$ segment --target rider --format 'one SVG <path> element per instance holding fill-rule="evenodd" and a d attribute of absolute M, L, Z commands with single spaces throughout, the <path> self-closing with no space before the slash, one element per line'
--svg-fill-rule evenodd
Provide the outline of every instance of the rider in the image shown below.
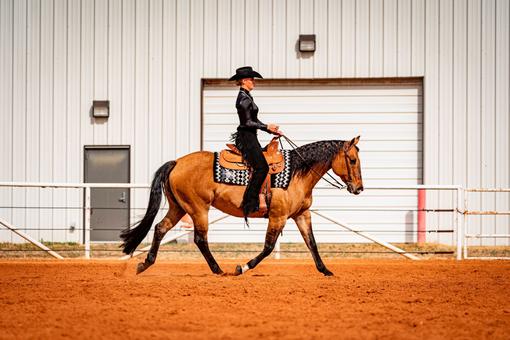
<path fill-rule="evenodd" d="M 245 220 L 249 214 L 259 211 L 265 212 L 267 208 L 264 197 L 259 197 L 260 190 L 269 170 L 269 167 L 263 155 L 261 146 L 257 138 L 257 129 L 277 135 L 282 135 L 278 125 L 274 124 L 264 124 L 257 118 L 258 108 L 249 92 L 255 87 L 254 77 L 263 78 L 259 73 L 253 70 L 251 66 L 246 66 L 237 69 L 235 74 L 229 80 L 235 80 L 240 89 L 236 102 L 236 107 L 240 123 L 236 131 L 233 135 L 236 147 L 240 150 L 244 158 L 252 168 L 253 172 L 243 197 L 242 207 Z M 261 205 L 259 208 L 259 201 Z"/>

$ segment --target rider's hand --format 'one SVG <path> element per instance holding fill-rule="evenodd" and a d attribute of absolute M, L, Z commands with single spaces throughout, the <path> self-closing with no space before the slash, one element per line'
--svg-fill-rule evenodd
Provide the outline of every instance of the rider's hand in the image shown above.
<path fill-rule="evenodd" d="M 275 124 L 269 123 L 271 124 L 267 124 L 267 130 L 276 135 L 281 135 L 281 131 L 279 131 L 279 126 Z"/>

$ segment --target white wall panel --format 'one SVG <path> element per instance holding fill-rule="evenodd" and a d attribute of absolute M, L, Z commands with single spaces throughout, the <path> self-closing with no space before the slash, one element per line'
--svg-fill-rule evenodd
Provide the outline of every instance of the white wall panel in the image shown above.
<path fill-rule="evenodd" d="M 384 56 L 383 52 L 384 40 L 384 0 L 370 0 L 370 11 L 369 15 L 370 19 L 370 40 L 369 38 L 370 45 L 369 56 L 370 54 L 369 67 L 371 77 L 383 77 Z"/>
<path fill-rule="evenodd" d="M 418 155 L 423 155 L 424 182 L 503 187 L 510 185 L 509 120 L 509 3 L 504 0 L 427 0 L 257 0 L 249 1 L 215 0 L 100 1 L 88 0 L 1 0 L 0 5 L 0 61 L 1 153 L 0 180 L 55 181 L 83 181 L 83 146 L 93 144 L 132 145 L 132 182 L 148 182 L 159 163 L 199 149 L 201 142 L 201 78 L 228 78 L 240 66 L 251 65 L 267 78 L 424 77 L 423 102 L 423 148 Z M 47 240 L 58 236 L 50 228 L 81 226 L 81 213 L 73 209 L 64 213 L 49 209 L 34 209 L 24 212 L 0 207 L 0 213 L 27 228 L 43 228 L 29 233 Z M 32 206 L 81 205 L 81 193 L 74 191 L 1 189 L 0 206 L 21 205 Z M 348 102 L 328 103 L 324 107 L 341 105 L 345 120 L 373 121 L 374 125 L 402 118 L 415 125 L 413 117 L 392 109 L 391 104 L 379 104 L 388 114 L 376 117 L 348 111 L 354 106 Z M 492 194 L 471 194 L 470 203 L 472 209 L 510 209 L 510 195 Z M 509 231 L 509 218 L 469 218 L 469 231 Z M 317 34 L 317 52 L 312 55 L 302 55 L 295 49 L 300 34 Z M 110 119 L 102 121 L 92 119 L 90 111 L 93 99 L 110 99 Z M 429 228 L 451 228 L 451 215 L 428 214 L 427 219 Z M 430 207 L 452 205 L 452 196 L 429 192 L 427 202 Z M 293 107 L 282 104 L 263 108 L 273 113 L 268 117 L 276 119 Z M 145 198 L 136 194 L 132 206 L 145 206 Z M 297 125 L 285 130 L 289 133 L 301 133 L 304 128 Z M 314 111 L 312 106 L 303 104 L 301 114 Z M 79 240 L 80 235 L 65 233 L 69 240 Z M 395 128 L 395 133 L 405 138 L 405 129 Z M 347 124 L 341 131 L 348 133 L 352 127 Z M 327 115 L 320 114 L 319 121 L 327 120 Z"/>
<path fill-rule="evenodd" d="M 273 23 L 273 35 L 272 39 L 273 41 L 272 52 L 274 73 L 273 77 L 284 78 L 286 74 L 286 69 L 285 65 L 286 61 L 287 46 L 286 41 L 286 0 L 282 1 L 277 1 L 273 2 L 273 14 L 276 19 Z M 233 71 L 236 67 L 235 65 L 245 65 L 242 63 L 235 63 L 231 66 Z"/>
<path fill-rule="evenodd" d="M 84 180 L 81 176 L 81 150 L 83 147 L 80 140 L 81 129 L 80 120 L 81 113 L 80 106 L 81 89 L 80 86 L 80 66 L 81 60 L 80 56 L 81 48 L 81 43 L 80 38 L 81 34 L 80 17 L 81 13 L 79 0 L 73 0 L 68 2 L 68 13 L 67 22 L 68 26 L 67 39 L 67 64 L 68 68 L 67 77 L 67 106 L 66 149 L 66 172 L 67 181 L 72 182 L 80 182 Z M 82 224 L 81 212 L 78 208 L 82 206 L 82 190 L 68 189 L 66 206 L 72 207 L 66 211 L 66 222 L 64 226 L 66 228 L 73 226 L 76 228 L 73 232 L 65 233 L 66 237 L 66 241 L 75 242 L 80 242 L 82 238 L 81 228 Z M 119 131 L 119 135 L 118 143 L 120 143 L 120 133 L 121 129 L 120 118 L 115 117 L 117 124 L 113 124 L 112 128 Z M 120 105 L 120 98 L 114 96 L 111 98 L 116 98 L 115 106 Z M 114 95 L 118 92 L 112 91 L 111 94 Z M 119 86 L 119 93 L 123 88 Z M 121 10 L 118 15 L 122 15 Z M 122 65 L 119 61 L 117 65 Z"/>
<path fill-rule="evenodd" d="M 327 46 L 328 58 L 327 56 L 328 64 L 328 77 L 341 77 L 341 55 L 342 35 L 341 31 L 342 25 L 340 18 L 341 18 L 342 1 L 329 0 L 328 3 L 327 19 L 328 25 L 328 35 Z"/>
<path fill-rule="evenodd" d="M 496 4 L 495 0 L 482 1 L 482 70 L 481 116 L 481 134 L 480 138 L 481 146 L 481 181 L 482 187 L 495 187 L 495 181 L 496 163 L 495 154 L 495 122 L 495 89 L 496 71 L 495 67 L 496 57 L 496 39 L 495 26 Z M 482 195 L 481 209 L 488 210 L 494 209 L 495 204 L 495 198 L 496 194 L 492 193 Z M 483 218 L 482 226 L 484 231 L 488 233 L 495 233 L 495 216 L 488 216 Z M 489 239 L 483 239 L 481 244 L 494 244 L 495 240 Z"/>
<path fill-rule="evenodd" d="M 231 42 L 233 30 L 232 25 L 232 17 L 231 0 L 218 0 L 218 17 L 217 25 L 218 29 L 217 38 L 217 66 L 218 74 L 228 74 L 231 70 L 231 57 L 234 45 L 239 46 Z M 177 20 L 184 19 L 185 14 L 179 11 Z M 178 25 L 178 29 L 185 29 L 185 25 Z M 179 7 L 184 3 L 178 2 Z"/>
<path fill-rule="evenodd" d="M 341 59 L 342 71 L 342 77 L 354 77 L 356 69 L 356 33 L 355 29 L 356 27 L 355 23 L 356 17 L 356 0 L 342 0 L 342 7 L 341 18 L 342 26 L 341 30 L 342 34 L 342 42 L 341 49 L 342 55 Z"/>
<path fill-rule="evenodd" d="M 287 47 L 286 58 L 287 62 L 286 69 L 288 78 L 292 78 L 299 77 L 299 64 L 300 62 L 298 57 L 299 53 L 299 49 L 297 45 L 297 40 L 299 36 L 299 0 L 287 0 L 286 25 L 287 39 L 286 43 Z"/>
<path fill-rule="evenodd" d="M 495 122 L 496 126 L 495 133 L 495 184 L 504 187 L 510 187 L 510 154 L 509 150 L 510 142 L 510 106 L 509 102 L 510 92 L 510 38 L 509 40 L 510 32 L 509 28 L 510 16 L 510 6 L 508 1 L 497 0 L 496 5 L 496 18 L 495 22 L 496 36 L 495 67 L 496 71 L 495 88 Z M 504 210 L 510 206 L 510 194 L 496 194 L 496 210 Z M 496 220 L 496 233 L 501 234 L 507 233 L 510 220 L 509 216 L 501 216 L 502 218 Z M 505 244 L 507 240 L 501 239 L 497 239 L 495 243 L 500 245 Z"/>
<path fill-rule="evenodd" d="M 426 0 L 412 0 L 411 8 L 412 6 L 411 31 L 411 74 L 416 76 L 419 75 L 424 75 L 425 65 L 425 14 L 426 12 L 425 7 Z"/>
<path fill-rule="evenodd" d="M 470 150 L 469 156 L 466 155 L 467 187 L 481 187 L 481 145 L 480 141 L 481 113 L 481 53 L 482 55 L 481 43 L 482 39 L 481 34 L 481 0 L 469 0 L 468 5 L 467 34 L 470 39 L 467 45 L 467 124 L 467 137 L 466 150 Z M 472 216 L 468 221 L 468 232 L 473 233 L 482 233 L 481 217 L 477 216 Z M 481 194 L 477 193 L 473 193 L 468 196 L 470 209 L 475 210 L 481 205 Z"/>
<path fill-rule="evenodd" d="M 26 58 L 27 68 L 27 97 L 26 128 L 26 174 L 25 181 L 38 182 L 40 179 L 39 175 L 40 157 L 39 144 L 40 128 L 39 124 L 40 120 L 40 46 L 41 42 L 40 37 L 40 1 L 32 0 L 27 3 L 27 54 Z M 27 209 L 26 223 L 26 227 L 34 230 L 28 230 L 27 233 L 31 236 L 39 239 L 39 209 Z M 26 206 L 31 207 L 39 207 L 39 189 L 26 189 Z M 80 43 L 78 38 L 77 43 Z"/>
<path fill-rule="evenodd" d="M 273 0 L 259 0 L 258 31 L 258 62 L 259 60 L 258 70 L 264 77 L 272 77 L 272 34 L 273 16 L 272 7 Z M 229 75 L 233 74 L 235 70 L 230 70 Z M 218 77 L 222 77 L 219 74 Z"/>
<path fill-rule="evenodd" d="M 356 24 L 355 28 L 356 36 L 356 77 L 369 77 L 370 55 L 370 17 L 369 19 L 370 11 L 370 5 L 369 0 L 358 0 L 356 3 Z"/>
<path fill-rule="evenodd" d="M 4 161 L 0 171 L 0 177 L 8 179 L 12 179 L 13 175 L 12 171 L 13 143 L 12 145 L 13 127 L 13 56 L 14 52 L 13 47 L 14 39 L 13 35 L 14 27 L 13 23 L 14 17 L 14 6 L 13 1 L 0 1 L 0 40 L 2 43 L 0 50 L 0 82 L 1 86 L 0 97 L 0 104 L 2 108 L 2 112 L 0 116 L 0 155 Z M 8 220 L 12 220 L 12 209 L 2 208 L 12 206 L 12 190 L 8 188 L 0 188 L 0 216 Z M 12 234 L 4 230 L 0 230 L 0 234 L 5 240 L 12 241 Z"/>
<path fill-rule="evenodd" d="M 431 0 L 426 2 L 426 37 L 425 46 L 426 56 L 424 84 L 424 97 L 427 101 L 424 107 L 424 161 L 426 165 L 424 168 L 424 183 L 439 183 L 439 141 L 438 128 L 440 123 L 439 110 L 439 68 L 440 64 L 439 59 L 439 0 Z M 428 206 L 437 206 L 438 196 L 438 192 L 433 192 L 427 191 L 426 200 Z M 437 215 L 427 215 L 427 225 L 437 229 L 439 221 Z M 432 241 L 438 241 L 437 238 Z"/>
<path fill-rule="evenodd" d="M 108 96 L 108 52 L 108 1 L 94 1 L 94 14 L 93 18 L 94 30 L 94 65 L 94 100 L 105 100 Z M 101 145 L 107 144 L 108 136 L 108 128 L 106 120 L 98 119 L 94 125 L 94 144 Z"/>
<path fill-rule="evenodd" d="M 67 25 L 67 1 L 63 0 L 55 0 L 54 5 L 54 21 L 53 25 L 54 33 L 54 54 L 53 58 L 54 70 L 53 119 L 53 155 L 54 153 L 52 168 L 53 174 L 52 181 L 59 182 L 68 182 L 66 168 L 67 160 L 66 156 L 67 142 L 67 135 L 66 131 L 67 123 L 67 97 L 66 93 L 67 87 Z M 53 232 L 52 239 L 65 239 L 67 234 L 65 222 L 66 222 L 66 209 L 58 208 L 53 211 Z M 53 191 L 53 205 L 57 207 L 65 207 L 68 201 L 67 196 L 67 191 L 64 189 Z"/>
<path fill-rule="evenodd" d="M 255 69 L 259 69 L 259 5 L 258 1 L 245 1 L 245 11 L 244 15 L 245 29 L 244 43 L 245 47 L 245 65 L 252 65 Z M 208 71 L 204 69 L 204 74 Z M 232 72 L 235 68 L 233 67 Z"/>
<path fill-rule="evenodd" d="M 189 144 L 189 151 L 196 151 L 200 150 L 201 140 L 201 124 L 200 120 L 201 114 L 201 101 L 195 99 L 201 96 L 201 79 L 204 70 L 203 68 L 204 52 L 203 48 L 204 12 L 203 0 L 191 2 L 190 43 L 190 61 L 191 65 L 189 74 L 190 90 L 188 98 L 190 107 L 188 136 Z M 170 137 L 171 133 L 167 133 L 172 130 L 172 125 L 165 125 L 163 135 L 163 144 L 171 143 Z M 238 39 L 243 42 L 241 49 L 244 49 L 244 29 Z M 171 159 L 170 155 L 163 156 L 163 161 Z M 244 52 L 239 52 L 239 58 L 244 58 Z M 164 110 L 163 116 L 169 113 Z M 239 14 L 242 18 L 244 13 Z"/>
<path fill-rule="evenodd" d="M 176 14 L 177 30 L 176 35 L 177 39 L 175 47 L 177 51 L 176 60 L 176 126 L 176 157 L 179 157 L 189 152 L 189 119 L 190 111 L 189 98 L 190 84 L 189 73 L 192 66 L 190 63 L 190 36 L 191 32 L 190 27 L 190 3 L 186 0 L 178 0 Z M 218 60 L 218 69 L 220 69 L 220 64 L 221 60 Z M 223 46 L 221 42 L 218 42 L 219 46 Z M 149 177 L 154 170 L 151 169 Z M 225 46 L 228 50 L 228 45 Z"/>
<path fill-rule="evenodd" d="M 398 0 L 397 9 L 397 13 L 398 17 L 397 22 L 397 30 L 398 34 L 397 47 L 397 66 L 398 68 L 397 75 L 401 77 L 412 76 L 411 70 L 412 30 L 412 1 L 406 0 Z"/>
<path fill-rule="evenodd" d="M 148 170 L 150 173 L 153 169 L 157 169 L 162 163 L 161 146 L 163 142 L 162 138 L 163 134 L 162 117 L 163 113 L 162 108 L 162 99 L 163 95 L 162 88 L 163 75 L 162 71 L 163 67 L 162 39 L 163 11 L 161 0 L 150 1 L 149 8 L 149 40 L 149 73 L 148 77 L 149 81 L 148 93 L 149 99 L 147 114 L 148 114 L 148 130 L 150 134 L 150 138 L 148 138 Z"/>
<path fill-rule="evenodd" d="M 162 118 L 163 134 L 165 142 L 161 145 L 163 160 L 172 159 L 176 157 L 177 137 L 175 132 L 176 120 L 176 98 L 177 78 L 176 80 L 177 67 L 176 58 L 177 52 L 175 47 L 177 39 L 176 20 L 176 0 L 163 2 L 163 71 L 162 94 L 163 92 L 162 105 L 163 113 Z M 203 66 L 205 70 L 207 60 L 213 59 L 215 61 L 215 54 L 208 50 L 207 40 L 205 37 L 203 42 L 204 50 Z M 204 34 L 211 28 L 204 26 Z M 208 67 L 216 71 L 216 65 Z M 206 0 L 204 6 L 209 2 Z M 203 11 L 207 10 L 206 6 Z"/>
<path fill-rule="evenodd" d="M 313 0 L 300 0 L 300 34 L 312 34 L 314 31 L 314 13 Z M 299 77 L 306 78 L 312 78 L 314 75 L 314 70 L 313 59 L 308 53 L 304 53 L 306 54 L 301 54 L 302 58 L 300 58 L 300 72 Z"/>
<path fill-rule="evenodd" d="M 395 76 L 398 74 L 398 34 L 398 0 L 384 0 L 383 10 L 384 16 L 383 20 L 384 24 L 383 29 L 384 34 L 383 38 L 384 44 L 384 50 L 383 56 L 384 66 L 384 77 Z"/>
<path fill-rule="evenodd" d="M 236 68 L 236 65 L 245 65 L 245 59 L 244 57 L 245 53 L 245 42 L 244 38 L 245 32 L 245 24 L 244 20 L 245 6 L 245 1 L 231 1 L 231 7 L 230 14 L 231 26 L 229 31 L 231 39 L 231 45 L 229 49 L 231 55 L 230 60 L 230 64 L 228 68 L 225 73 L 227 73 Z M 193 29 L 194 24 L 190 25 Z"/>
<path fill-rule="evenodd" d="M 117 144 L 121 144 L 122 126 L 122 84 L 123 86 L 122 77 L 122 29 L 123 7 L 122 0 L 110 0 L 108 3 L 108 23 L 109 27 L 108 32 L 108 65 L 107 69 L 108 73 L 108 86 L 107 91 L 110 102 L 110 109 L 112 113 L 108 120 L 108 124 L 106 124 L 108 131 L 108 137 L 107 144 L 112 145 Z M 161 39 L 157 44 L 162 46 Z M 162 15 L 162 9 L 159 14 Z"/>
<path fill-rule="evenodd" d="M 54 180 L 53 176 L 54 156 L 53 141 L 54 126 L 53 128 L 54 114 L 54 108 L 53 101 L 55 92 L 54 85 L 54 41 L 53 37 L 54 31 L 54 1 L 50 0 L 41 1 L 41 55 L 40 60 L 41 66 L 40 70 L 41 78 L 41 94 L 40 101 L 41 105 L 40 110 L 41 117 L 40 124 L 40 137 L 39 150 L 41 154 L 40 163 L 40 180 L 44 182 L 51 182 Z M 43 207 L 40 211 L 40 221 L 39 225 L 41 228 L 40 239 L 48 241 L 53 239 L 52 226 L 53 228 L 53 212 L 51 208 L 53 205 L 53 190 L 48 189 L 40 190 L 40 203 Z"/>
<path fill-rule="evenodd" d="M 314 29 L 313 31 L 316 35 L 316 44 L 324 47 L 318 48 L 315 53 L 313 58 L 314 66 L 314 78 L 326 78 L 328 74 L 328 47 L 327 43 L 328 39 L 328 0 L 316 0 L 314 6 Z"/>
<path fill-rule="evenodd" d="M 12 137 L 12 171 L 13 179 L 24 181 L 26 177 L 26 160 L 25 156 L 26 144 L 26 74 L 26 57 L 27 31 L 26 26 L 27 1 L 15 1 L 13 10 L 14 12 L 14 22 L 19 22 L 20 25 L 13 25 L 14 33 L 13 49 L 12 104 L 12 112 L 18 113 L 12 115 L 13 132 Z M 26 189 L 18 189 L 12 191 L 12 205 L 20 207 L 24 206 L 26 197 Z M 13 209 L 12 220 L 14 225 L 25 226 L 26 211 L 23 209 Z M 20 241 L 20 238 L 13 238 L 14 243 Z"/>
<path fill-rule="evenodd" d="M 439 115 L 438 138 L 439 146 L 438 155 L 439 175 L 440 173 L 439 184 L 445 184 L 452 183 L 453 177 L 453 138 L 452 134 L 453 122 L 452 110 L 453 110 L 453 28 L 453 2 L 449 2 L 439 1 L 439 20 L 440 24 L 439 31 L 439 82 L 438 86 L 439 94 Z M 438 227 L 441 229 L 451 229 L 452 222 L 451 217 L 445 214 L 440 214 Z M 439 206 L 452 204 L 453 196 L 450 192 L 441 191 L 439 194 Z M 443 233 L 439 234 L 439 242 L 452 242 L 452 235 Z"/>

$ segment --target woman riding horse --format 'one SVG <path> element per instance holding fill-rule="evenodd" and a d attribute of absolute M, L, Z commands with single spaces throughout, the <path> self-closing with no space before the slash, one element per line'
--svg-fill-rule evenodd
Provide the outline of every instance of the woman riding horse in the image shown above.
<path fill-rule="evenodd" d="M 277 135 L 281 135 L 278 125 L 272 124 L 265 124 L 258 120 L 258 108 L 253 99 L 250 93 L 255 86 L 254 77 L 263 78 L 259 73 L 255 71 L 249 66 L 245 66 L 237 69 L 235 74 L 229 80 L 235 80 L 240 87 L 239 93 L 236 102 L 236 107 L 239 118 L 239 125 L 236 132 L 232 136 L 235 142 L 236 146 L 241 152 L 244 158 L 252 168 L 253 172 L 251 178 L 243 196 L 242 207 L 245 220 L 252 213 L 259 211 L 264 214 L 267 209 L 264 196 L 259 194 L 262 185 L 269 171 L 269 167 L 263 155 L 261 146 L 257 138 L 257 129 Z"/>
<path fill-rule="evenodd" d="M 210 207 L 214 207 L 229 215 L 243 217 L 243 212 L 240 208 L 244 192 L 244 186 L 214 182 L 214 166 L 215 156 L 213 152 L 201 151 L 186 155 L 176 160 L 168 161 L 156 171 L 152 183 L 148 206 L 144 217 L 136 228 L 128 228 L 122 232 L 121 237 L 124 241 L 122 245 L 124 253 L 132 254 L 147 235 L 160 208 L 163 191 L 167 199 L 169 208 L 165 217 L 156 225 L 151 248 L 144 262 L 139 263 L 136 273 L 141 273 L 154 264 L 161 241 L 167 232 L 173 228 L 187 212 L 194 221 L 194 240 L 213 273 L 222 274 L 223 272 L 210 251 L 208 243 L 208 215 Z M 243 266 L 237 266 L 235 274 L 242 274 L 252 269 L 271 253 L 289 217 L 294 220 L 315 262 L 317 269 L 325 275 L 332 275 L 321 259 L 313 234 L 310 208 L 312 204 L 313 189 L 320 179 L 330 168 L 345 183 L 349 192 L 356 195 L 363 191 L 363 185 L 357 144 L 359 140 L 359 136 L 349 141 L 336 140 L 320 141 L 304 145 L 290 152 L 290 165 L 291 179 L 287 188 L 271 188 L 271 206 L 263 251 Z"/>

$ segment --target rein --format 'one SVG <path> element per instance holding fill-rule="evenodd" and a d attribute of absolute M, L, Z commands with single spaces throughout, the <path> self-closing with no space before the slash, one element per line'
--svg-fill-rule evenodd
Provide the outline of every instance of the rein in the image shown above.
<path fill-rule="evenodd" d="M 326 178 L 323 178 L 326 182 L 335 187 L 341 190 L 347 188 L 347 186 L 340 182 L 328 172 L 324 173 L 329 176 L 333 181 L 335 183 L 333 183 Z M 305 158 L 301 155 L 297 149 L 299 147 L 295 143 L 286 136 L 284 135 L 280 135 L 280 138 L 283 137 L 291 147 L 296 153 L 303 161 L 307 162 Z M 351 177 L 349 165 L 350 164 L 346 164 L 348 172 L 348 176 L 350 180 Z M 311 167 L 311 171 L 315 173 L 318 177 L 323 177 L 316 171 L 315 171 L 313 167 Z M 280 139 L 280 143 L 283 149 L 283 145 Z M 346 163 L 347 161 L 347 155 L 346 158 Z"/>

